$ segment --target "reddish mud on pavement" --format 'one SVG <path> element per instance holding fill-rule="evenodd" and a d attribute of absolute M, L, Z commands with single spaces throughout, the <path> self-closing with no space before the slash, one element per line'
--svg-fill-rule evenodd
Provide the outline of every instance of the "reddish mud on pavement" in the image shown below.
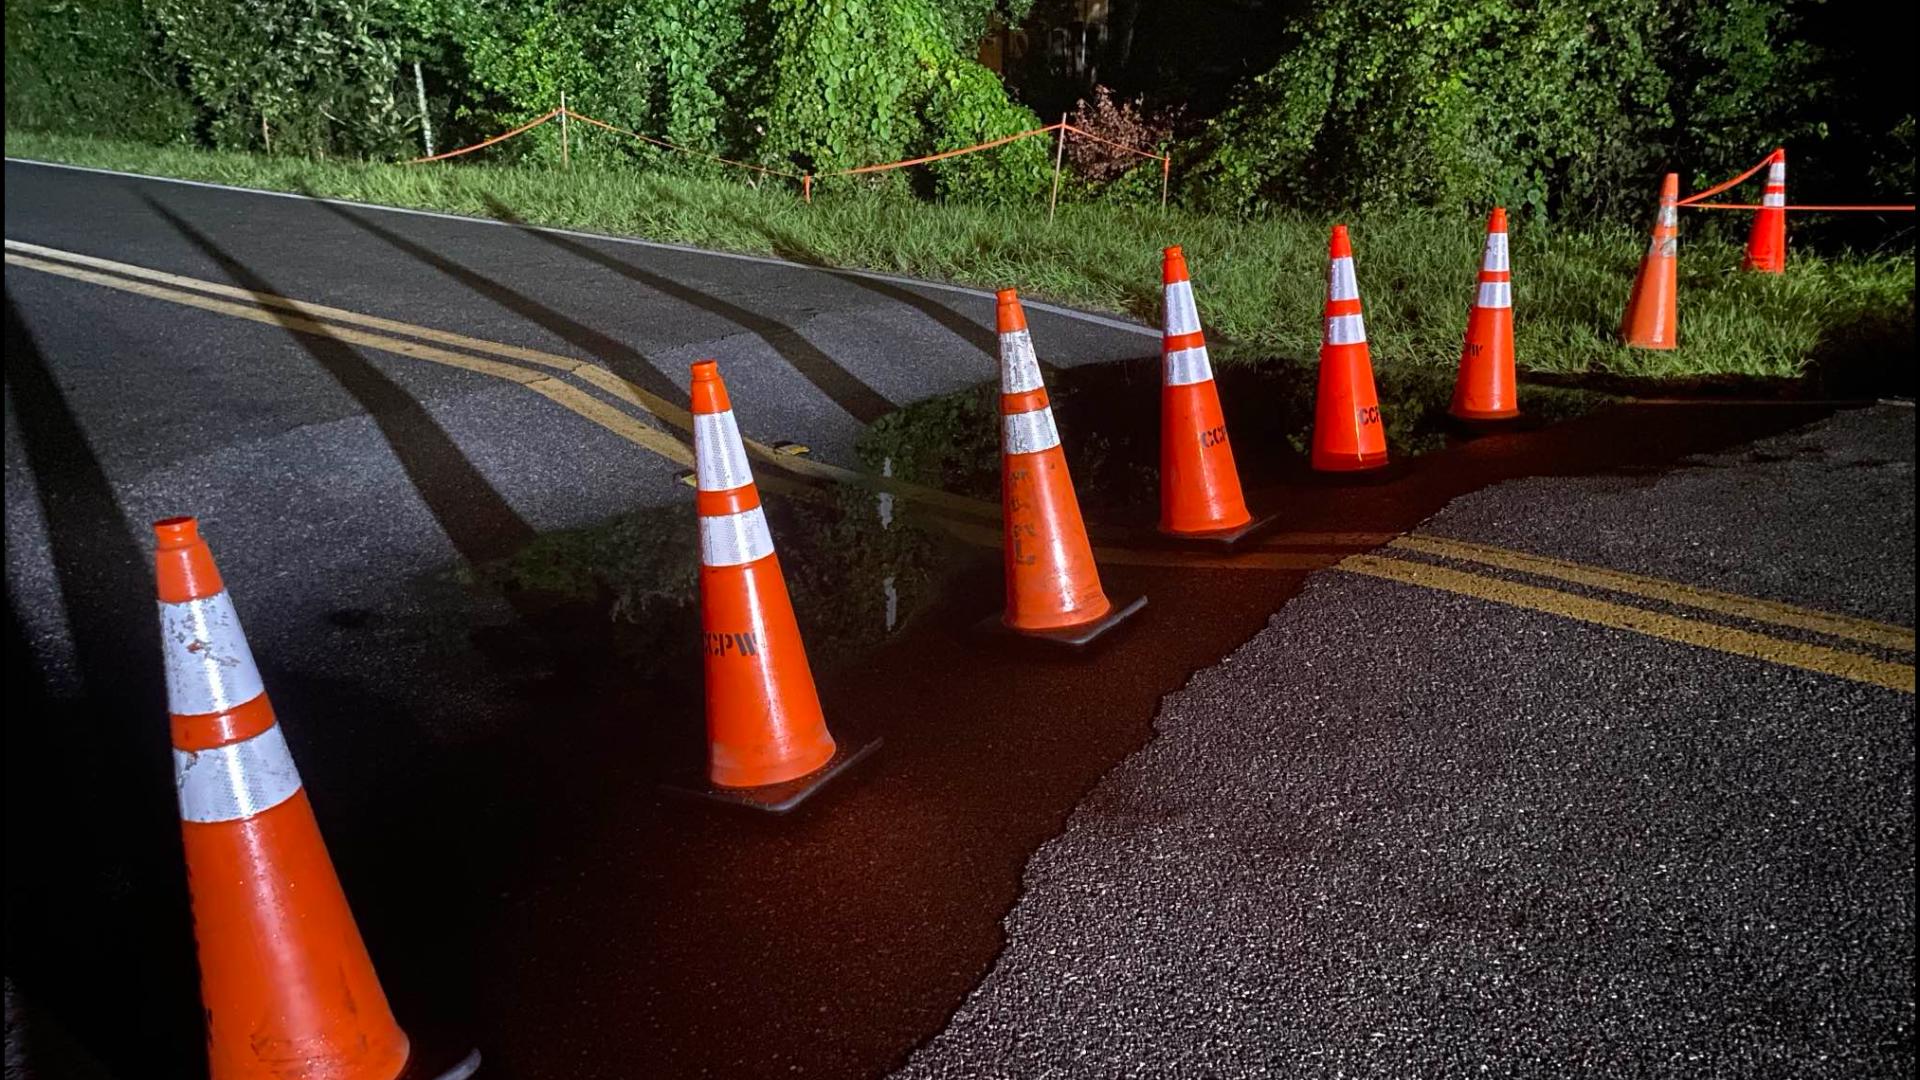
<path fill-rule="evenodd" d="M 886 737 L 881 753 L 787 818 L 661 800 L 655 781 L 698 758 L 698 673 L 669 686 L 639 686 L 611 666 L 540 686 L 521 741 L 485 750 L 510 778 L 481 816 L 506 833 L 472 841 L 499 891 L 473 897 L 474 1026 L 491 1068 L 512 1077 L 880 1075 L 936 1031 L 994 960 L 1025 862 L 1101 774 L 1148 739 L 1159 697 L 1257 631 L 1301 586 L 1307 571 L 1107 565 L 1110 588 L 1148 593 L 1152 606 L 1088 655 L 1066 657 L 1022 641 L 985 642 L 967 629 L 999 603 L 1001 571 L 989 552 L 901 639 L 822 677 L 821 695 L 837 734 Z M 1401 532 L 1460 494 L 1513 476 L 1659 469 L 1683 457 L 1793 428 L 1831 411 L 1817 406 L 1622 406 L 1542 431 L 1487 435 L 1356 483 L 1313 479 L 1299 461 L 1288 483 L 1249 492 L 1256 511 L 1281 510 L 1280 534 L 1250 544 L 1253 554 L 1314 549 L 1287 547 L 1287 532 Z"/>

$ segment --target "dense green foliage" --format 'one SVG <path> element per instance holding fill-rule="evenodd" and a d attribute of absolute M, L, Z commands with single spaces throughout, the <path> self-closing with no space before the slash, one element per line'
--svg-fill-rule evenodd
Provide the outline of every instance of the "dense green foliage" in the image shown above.
<path fill-rule="evenodd" d="M 191 99 L 181 86 L 174 66 L 160 53 L 158 37 L 139 0 L 13 0 L 5 9 L 5 107 L 8 127 L 101 136 L 155 143 L 190 141 L 195 135 L 196 113 Z"/>
<path fill-rule="evenodd" d="M 307 156 L 402 160 L 420 149 L 419 71 L 438 150 L 464 145 L 550 111 L 564 95 L 575 110 L 697 151 L 813 175 L 968 146 L 1039 126 L 1041 120 L 973 57 L 992 19 L 1017 24 L 1033 0 L 22 0 L 6 7 L 7 105 L 10 128 Z M 1279 60 L 1243 84 L 1221 116 L 1186 119 L 1174 132 L 1176 197 L 1210 213 L 1427 207 L 1477 212 L 1495 202 L 1531 218 L 1641 220 L 1658 174 L 1677 167 L 1691 189 L 1725 178 L 1778 144 L 1789 147 L 1796 187 L 1840 201 L 1896 198 L 1912 191 L 1914 117 L 1898 35 L 1871 33 L 1821 0 L 1623 1 L 1599 6 L 1571 0 L 1244 0 L 1232 7 L 1282 29 L 1262 32 L 1258 55 Z M 1049 141 L 1031 139 L 918 169 L 822 182 L 822 188 L 873 187 L 986 202 L 1031 202 L 1047 190 Z M 573 164 L 635 164 L 712 176 L 722 167 L 575 123 L 568 139 Z M 1160 175 L 1148 161 L 1109 177 L 1083 165 L 1063 197 L 1131 205 L 1157 204 Z M 555 123 L 483 154 L 488 163 L 560 164 L 562 128 Z M 1798 235 L 1880 244 L 1891 231 L 1882 220 L 1815 221 Z M 1153 115 L 1173 115 L 1178 99 L 1146 93 Z M 1117 5 L 1123 38 L 1142 3 Z M 1700 221 L 1700 232 L 1739 227 L 1729 218 Z M 1048 64 L 1049 49 L 1035 45 L 1028 62 Z M 1054 2 L 1054 25 L 1072 13 Z"/>
<path fill-rule="evenodd" d="M 1320 0 L 1298 22 L 1297 40 L 1272 69 L 1252 80 L 1192 149 L 1182 188 L 1198 206 L 1241 210 L 1288 206 L 1418 205 L 1476 207 L 1499 203 L 1540 216 L 1614 216 L 1643 213 L 1650 178 L 1678 164 L 1690 186 L 1720 180 L 1778 145 L 1809 147 L 1834 131 L 1833 86 L 1844 58 L 1803 39 L 1798 0 L 1731 0 L 1717 4 L 1675 4 L 1668 0 L 1625 0 L 1598 6 L 1576 0 L 1453 2 L 1446 0 Z M 1834 146 L 1827 154 L 1855 157 L 1854 147 Z"/>
<path fill-rule="evenodd" d="M 984 0 L 129 0 L 26 0 L 6 11 L 9 124 L 20 129 L 123 136 L 155 142 L 189 138 L 223 149 L 257 149 L 308 156 L 406 157 L 421 144 L 412 65 L 419 62 L 429 89 L 428 117 L 444 149 L 545 113 L 565 94 L 574 110 L 681 145 L 790 171 L 823 172 L 952 149 L 1039 126 L 971 56 L 991 14 L 1017 18 L 1025 4 Z M 934 166 L 922 179 L 938 193 L 988 200 L 1030 196 L 1045 184 L 1046 148 L 1036 142 Z M 644 143 L 577 127 L 573 144 L 585 163 L 661 158 Z M 561 134 L 554 124 L 494 154 L 557 164 Z M 696 159 L 676 158 L 673 167 L 697 169 Z"/>

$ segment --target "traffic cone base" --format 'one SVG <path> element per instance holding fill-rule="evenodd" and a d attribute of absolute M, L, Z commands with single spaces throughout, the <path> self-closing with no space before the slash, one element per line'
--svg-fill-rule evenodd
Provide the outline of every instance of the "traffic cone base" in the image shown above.
<path fill-rule="evenodd" d="M 663 784 L 662 791 L 676 797 L 742 807 L 777 815 L 789 813 L 881 747 L 883 740 L 877 737 L 863 740 L 843 735 L 837 738 L 833 755 L 815 771 L 790 780 L 752 787 L 726 787 L 697 776 Z"/>
<path fill-rule="evenodd" d="M 975 625 L 976 632 L 991 636 L 1013 636 L 1071 649 L 1081 649 L 1091 645 L 1108 633 L 1123 624 L 1147 606 L 1149 600 L 1143 595 L 1122 603 L 1109 603 L 1106 613 L 1091 621 L 1050 629 L 1021 629 L 1008 625 L 1003 615 L 992 615 Z"/>
<path fill-rule="evenodd" d="M 1256 515 L 1250 514 L 1246 523 L 1233 527 L 1205 531 L 1185 532 L 1160 531 L 1162 541 L 1172 547 L 1201 547 L 1213 549 L 1229 549 L 1263 532 L 1281 519 L 1282 515 L 1277 512 Z"/>

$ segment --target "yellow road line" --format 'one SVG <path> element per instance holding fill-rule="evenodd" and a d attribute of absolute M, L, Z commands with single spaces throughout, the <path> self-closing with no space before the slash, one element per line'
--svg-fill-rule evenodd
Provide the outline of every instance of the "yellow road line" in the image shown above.
<path fill-rule="evenodd" d="M 1912 693 L 1915 688 L 1915 667 L 1822 646 L 1783 640 L 1722 625 L 1697 621 L 1531 585 L 1485 577 L 1431 564 L 1371 555 L 1356 555 L 1337 564 L 1341 570 L 1452 593 L 1654 637 Z"/>
<path fill-rule="evenodd" d="M 421 343 L 318 322 L 299 314 L 271 312 L 256 306 L 243 305 L 10 253 L 6 254 L 4 263 L 105 287 L 311 335 L 329 337 L 347 343 L 474 372 L 523 386 L 659 456 L 687 467 L 693 463 L 692 452 L 683 442 L 591 397 L 572 386 L 538 372 L 446 350 Z"/>
<path fill-rule="evenodd" d="M 330 306 L 9 239 L 5 241 L 6 250 L 110 271 L 120 275 L 238 299 L 319 319 L 324 319 L 406 335 L 500 357 L 562 370 L 685 433 L 692 432 L 691 414 L 684 408 L 648 391 L 603 366 L 578 359 Z M 864 474 L 827 463 L 790 456 L 750 438 L 743 440 L 751 457 L 805 479 L 857 484 L 883 490 L 912 501 L 968 517 L 999 520 L 998 506 L 919 485 Z M 112 286 L 112 281 L 93 276 L 79 279 Z M 681 455 L 672 458 L 686 464 Z"/>
<path fill-rule="evenodd" d="M 1833 636 L 1893 650 L 1912 652 L 1916 648 L 1913 629 L 1770 601 L 1480 544 L 1421 534 L 1411 534 L 1393 541 L 1387 546 L 1489 565 L 1743 618 Z"/>

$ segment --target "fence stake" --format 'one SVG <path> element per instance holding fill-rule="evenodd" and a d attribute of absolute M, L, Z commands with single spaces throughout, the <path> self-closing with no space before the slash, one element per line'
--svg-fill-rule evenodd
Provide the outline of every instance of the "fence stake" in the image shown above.
<path fill-rule="evenodd" d="M 559 118 L 561 123 L 562 141 L 563 169 L 570 171 L 570 143 L 568 117 L 568 110 L 566 104 L 566 95 L 564 89 L 560 93 L 560 101 Z"/>
<path fill-rule="evenodd" d="M 424 148 L 424 156 L 430 157 L 434 156 L 434 151 L 427 110 L 427 101 L 425 93 L 421 64 L 416 60 L 413 65 L 415 78 L 420 124 Z"/>
<path fill-rule="evenodd" d="M 1163 212 L 1167 207 L 1168 199 L 1168 186 L 1170 174 L 1170 155 L 1162 156 L 1163 170 L 1162 203 Z"/>
<path fill-rule="evenodd" d="M 263 138 L 264 148 L 264 152 L 269 155 L 272 153 L 271 146 L 271 137 L 267 118 L 263 111 L 260 120 L 261 130 Z"/>
<path fill-rule="evenodd" d="M 803 174 L 802 178 L 803 184 L 803 198 L 805 203 L 810 205 L 811 201 L 811 193 L 813 178 L 810 174 Z"/>
<path fill-rule="evenodd" d="M 1053 223 L 1058 193 L 1068 114 L 1063 113 L 1058 130 L 1052 189 L 1049 206 L 1049 223 Z"/>

